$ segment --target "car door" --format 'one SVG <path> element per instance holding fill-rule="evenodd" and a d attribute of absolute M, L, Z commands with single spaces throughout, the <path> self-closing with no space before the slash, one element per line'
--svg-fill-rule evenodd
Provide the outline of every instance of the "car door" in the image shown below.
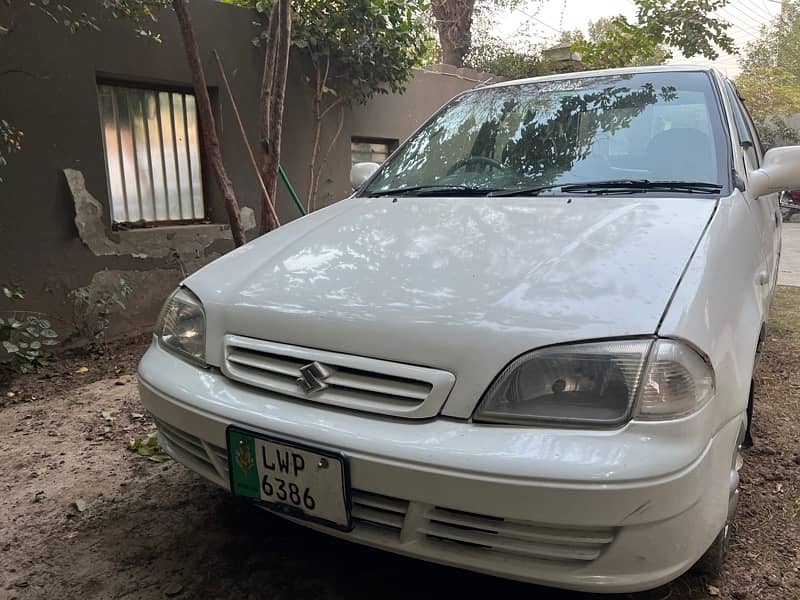
<path fill-rule="evenodd" d="M 759 207 L 764 213 L 764 219 L 767 226 L 764 232 L 765 236 L 765 252 L 771 275 L 770 284 L 770 293 L 774 292 L 777 282 L 781 248 L 782 216 L 780 209 L 780 194 L 769 194 L 758 199 Z M 763 149 L 757 129 L 744 101 L 740 97 L 742 109 L 746 124 L 752 136 L 756 157 L 760 166 L 763 159 Z"/>
<path fill-rule="evenodd" d="M 745 194 L 754 225 L 758 230 L 764 262 L 764 270 L 757 275 L 759 285 L 762 287 L 762 296 L 765 304 L 764 308 L 766 313 L 777 279 L 777 272 L 781 221 L 777 193 L 754 198 L 749 191 L 750 186 L 745 185 Z M 726 81 L 726 90 L 736 126 L 736 134 L 739 142 L 737 149 L 741 154 L 745 172 L 741 174 L 746 182 L 750 179 L 751 173 L 760 167 L 763 156 L 760 142 L 750 116 L 731 82 Z"/>

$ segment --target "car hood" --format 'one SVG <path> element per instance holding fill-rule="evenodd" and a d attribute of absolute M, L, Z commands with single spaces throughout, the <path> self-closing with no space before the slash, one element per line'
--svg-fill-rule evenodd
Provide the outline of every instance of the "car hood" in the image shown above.
<path fill-rule="evenodd" d="M 456 375 L 456 382 L 443 414 L 466 417 L 498 372 L 515 357 L 534 348 L 562 342 L 655 333 L 670 298 L 717 204 L 710 198 L 594 197 L 482 198 L 352 198 L 284 226 L 210 264 L 184 282 L 203 300 L 207 315 L 208 361 L 217 365 L 222 357 L 222 335 L 229 333 L 313 348 L 443 369 Z"/>

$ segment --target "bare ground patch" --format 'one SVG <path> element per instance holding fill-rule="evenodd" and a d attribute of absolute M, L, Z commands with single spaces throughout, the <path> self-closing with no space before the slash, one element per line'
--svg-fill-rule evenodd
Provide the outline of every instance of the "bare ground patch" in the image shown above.
<path fill-rule="evenodd" d="M 547 590 L 420 562 L 336 540 L 294 525 L 238 502 L 174 462 L 154 463 L 127 450 L 128 440 L 153 430 L 139 403 L 133 375 L 136 361 L 146 342 L 140 339 L 111 347 L 103 355 L 64 357 L 47 372 L 13 379 L 0 386 L 0 599 L 213 598 L 327 599 L 422 598 L 461 594 L 466 597 L 523 597 L 588 598 L 592 596 Z M 728 599 L 800 599 L 800 378 L 797 371 L 800 348 L 800 289 L 780 288 L 773 313 L 770 334 L 760 369 L 754 429 L 757 447 L 746 452 L 742 476 L 742 499 L 731 553 L 722 576 L 712 582 L 689 574 L 658 590 L 621 597 L 639 600 L 719 598 Z"/>

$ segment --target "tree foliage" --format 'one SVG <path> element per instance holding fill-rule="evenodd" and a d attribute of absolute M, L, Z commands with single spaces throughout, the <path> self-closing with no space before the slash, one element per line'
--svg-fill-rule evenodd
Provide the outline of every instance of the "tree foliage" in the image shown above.
<path fill-rule="evenodd" d="M 346 102 L 364 103 L 377 94 L 402 92 L 411 75 L 411 70 L 426 50 L 426 38 L 422 16 L 427 4 L 422 0 L 304 0 L 293 2 L 292 44 L 310 57 L 312 63 L 322 65 L 330 63 L 327 80 L 330 84 L 325 93 L 330 94 L 332 89 L 337 97 Z M 268 0 L 257 3 L 264 10 L 273 3 Z"/>
<path fill-rule="evenodd" d="M 412 74 L 412 69 L 429 50 L 423 16 L 426 6 L 424 0 L 295 0 L 292 4 L 292 44 L 308 58 L 311 68 L 307 79 L 313 91 L 312 108 L 314 126 L 309 171 L 308 210 L 316 208 L 321 171 L 343 126 L 344 107 L 353 103 L 365 103 L 377 94 L 401 93 Z M 319 151 L 323 121 L 331 113 L 338 114 L 338 126 L 324 153 Z M 257 8 L 263 12 L 271 10 L 274 0 L 257 0 Z"/>
<path fill-rule="evenodd" d="M 742 71 L 736 81 L 737 88 L 744 98 L 756 124 L 763 142 L 769 147 L 785 143 L 800 143 L 800 134 L 786 123 L 786 117 L 800 113 L 800 4 L 793 2 L 785 4 L 782 14 L 761 29 L 759 36 L 746 46 L 741 63 Z"/>
<path fill-rule="evenodd" d="M 135 33 L 142 37 L 151 39 L 157 42 L 161 42 L 159 34 L 149 29 L 151 23 L 156 22 L 158 12 L 169 5 L 169 0 L 98 0 L 98 13 L 108 14 L 115 19 L 124 19 L 130 22 Z M 48 16 L 53 22 L 61 24 L 73 33 L 86 29 L 98 31 L 97 15 L 88 13 L 84 11 L 78 12 L 73 9 L 72 4 L 69 0 L 54 1 L 50 0 L 31 0 L 23 4 L 18 0 L 14 0 L 16 4 L 12 4 L 10 0 L 7 3 L 12 6 L 24 6 L 24 9 L 33 9 L 38 10 Z"/>
<path fill-rule="evenodd" d="M 588 36 L 579 31 L 566 33 L 564 40 L 575 43 L 575 50 L 583 54 L 583 65 L 587 68 L 604 68 L 661 63 L 672 57 L 669 48 L 676 48 L 686 57 L 701 55 L 710 59 L 717 58 L 720 49 L 730 53 L 734 50 L 733 41 L 727 32 L 729 24 L 715 15 L 715 11 L 727 4 L 730 0 L 634 0 L 637 7 L 636 21 L 632 22 L 622 15 L 599 20 L 590 25 Z M 431 0 L 431 8 L 443 53 L 444 62 L 457 66 L 490 66 L 515 74 L 537 70 L 535 58 L 539 53 L 535 43 L 526 48 L 512 48 L 501 40 L 493 40 L 485 31 L 494 25 L 498 11 L 520 7 L 524 0 Z M 482 35 L 472 35 L 475 25 Z"/>
<path fill-rule="evenodd" d="M 663 64 L 670 56 L 668 49 L 661 43 L 652 38 L 637 34 L 637 29 L 621 16 L 602 18 L 590 23 L 588 27 L 588 36 L 579 30 L 563 33 L 562 42 L 572 42 L 574 51 L 580 52 L 584 68 L 607 68 L 627 66 L 637 66 Z"/>
<path fill-rule="evenodd" d="M 677 48 L 686 58 L 699 55 L 711 59 L 718 58 L 720 49 L 727 52 L 734 52 L 733 40 L 726 31 L 731 25 L 713 14 L 727 4 L 729 0 L 634 0 L 637 6 L 637 16 L 635 24 L 630 22 L 622 15 L 596 22 L 587 39 L 576 39 L 573 48 L 582 55 L 582 61 L 587 68 L 608 68 L 647 64 L 660 64 L 673 56 L 668 48 Z"/>
<path fill-rule="evenodd" d="M 479 43 L 473 44 L 464 61 L 464 66 L 483 72 L 492 74 L 511 79 L 518 79 L 547 74 L 547 66 L 541 59 L 539 52 L 535 50 L 516 49 L 493 37 L 483 38 Z"/>

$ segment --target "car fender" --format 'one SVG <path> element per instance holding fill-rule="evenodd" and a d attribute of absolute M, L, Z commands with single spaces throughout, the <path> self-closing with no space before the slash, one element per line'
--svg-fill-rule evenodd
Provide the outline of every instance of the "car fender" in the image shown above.
<path fill-rule="evenodd" d="M 762 288 L 764 262 L 759 233 L 743 196 L 738 192 L 719 200 L 717 208 L 666 310 L 658 331 L 659 336 L 686 340 L 706 355 L 715 370 L 716 392 L 714 403 L 715 432 L 734 418 L 744 419 L 761 331 L 766 319 Z"/>

